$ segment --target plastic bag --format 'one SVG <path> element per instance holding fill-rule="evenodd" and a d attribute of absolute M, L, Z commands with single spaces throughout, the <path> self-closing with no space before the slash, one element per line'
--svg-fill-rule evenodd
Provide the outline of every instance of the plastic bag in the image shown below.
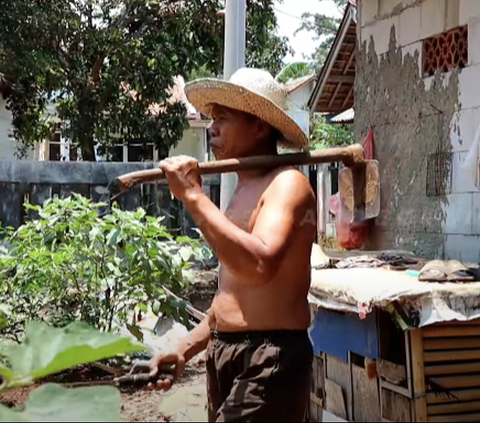
<path fill-rule="evenodd" d="M 343 216 L 342 210 L 344 209 L 341 202 L 340 192 L 331 197 L 330 206 L 330 212 L 335 215 L 335 226 L 337 237 L 337 241 L 340 246 L 346 250 L 361 249 L 368 233 L 368 221 L 356 222 L 350 222 L 348 217 Z M 375 150 L 373 130 L 371 127 L 363 143 L 365 159 L 374 159 Z"/>
<path fill-rule="evenodd" d="M 363 246 L 367 233 L 367 222 L 351 222 L 342 215 L 342 206 L 339 192 L 331 197 L 330 208 L 331 213 L 335 215 L 335 226 L 338 245 L 347 250 L 359 249 Z"/>

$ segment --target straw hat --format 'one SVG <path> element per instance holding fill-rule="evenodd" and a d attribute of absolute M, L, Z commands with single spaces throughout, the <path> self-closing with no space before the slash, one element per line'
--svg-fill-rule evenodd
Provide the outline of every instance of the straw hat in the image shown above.
<path fill-rule="evenodd" d="M 287 100 L 287 91 L 268 72 L 260 69 L 246 68 L 241 68 L 234 73 L 228 82 L 223 80 L 208 78 L 201 79 L 186 83 L 185 92 L 190 103 L 199 111 L 205 115 L 211 116 L 212 106 L 216 104 L 248 113 L 257 117 L 279 130 L 283 137 L 278 142 L 288 148 L 302 149 L 306 148 L 308 141 L 307 137 L 301 128 L 285 111 Z"/>

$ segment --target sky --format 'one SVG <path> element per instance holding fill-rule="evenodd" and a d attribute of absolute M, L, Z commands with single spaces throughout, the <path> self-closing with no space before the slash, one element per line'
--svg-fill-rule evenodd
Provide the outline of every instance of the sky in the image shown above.
<path fill-rule="evenodd" d="M 297 30 L 301 23 L 301 15 L 306 12 L 317 13 L 321 12 L 329 16 L 342 17 L 335 5 L 329 0 L 283 0 L 283 4 L 278 1 L 275 10 L 278 26 L 277 33 L 282 36 L 286 36 L 290 39 L 290 44 L 295 52 L 294 56 L 288 55 L 285 59 L 285 63 L 303 59 L 303 54 L 308 55 L 314 52 L 316 45 L 316 41 L 312 40 L 315 34 L 312 32 L 303 31 L 294 36 L 294 32 Z"/>

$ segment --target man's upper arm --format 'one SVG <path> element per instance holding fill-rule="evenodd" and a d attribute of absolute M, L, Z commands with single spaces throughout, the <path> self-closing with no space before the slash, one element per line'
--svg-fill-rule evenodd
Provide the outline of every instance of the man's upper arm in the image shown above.
<path fill-rule="evenodd" d="M 252 233 L 261 240 L 264 246 L 264 258 L 268 260 L 276 260 L 282 257 L 295 230 L 299 229 L 299 225 L 316 225 L 316 214 L 315 200 L 308 179 L 297 170 L 288 170 L 278 174 L 265 194 L 264 201 L 256 220 Z"/>

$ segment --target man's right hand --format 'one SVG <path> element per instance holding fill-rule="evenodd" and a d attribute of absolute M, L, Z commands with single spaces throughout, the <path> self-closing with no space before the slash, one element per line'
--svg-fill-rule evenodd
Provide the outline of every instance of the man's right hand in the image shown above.
<path fill-rule="evenodd" d="M 149 360 L 150 374 L 151 377 L 157 377 L 160 373 L 160 377 L 155 384 L 150 383 L 148 386 L 151 389 L 162 390 L 167 390 L 171 388 L 172 383 L 170 380 L 161 378 L 161 367 L 165 365 L 173 365 L 175 373 L 175 379 L 179 378 L 183 373 L 185 369 L 185 364 L 186 360 L 183 354 L 177 351 L 169 352 L 170 353 L 160 352 L 157 353 Z"/>

